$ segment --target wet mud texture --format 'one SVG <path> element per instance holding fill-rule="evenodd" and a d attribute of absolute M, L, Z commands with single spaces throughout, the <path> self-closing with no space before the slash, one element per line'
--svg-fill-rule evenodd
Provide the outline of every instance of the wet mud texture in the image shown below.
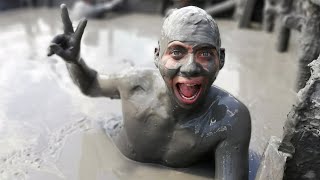
<path fill-rule="evenodd" d="M 305 87 L 298 92 L 298 101 L 289 114 L 285 127 L 284 138 L 279 150 L 293 154 L 293 157 L 287 161 L 284 180 L 301 180 L 305 179 L 316 180 L 320 179 L 320 57 L 311 63 L 311 76 Z"/>
<path fill-rule="evenodd" d="M 176 170 L 152 165 L 133 162 L 123 157 L 114 146 L 109 138 L 101 130 L 101 126 L 90 126 L 97 122 L 111 120 L 121 116 L 121 105 L 119 101 L 105 98 L 86 98 L 73 83 L 69 76 L 64 62 L 57 57 L 46 57 L 46 51 L 47 45 L 53 36 L 62 32 L 62 26 L 59 9 L 24 9 L 0 14 L 0 41 L 0 119 L 0 157 L 10 157 L 4 163 L 0 162 L 0 179 L 16 179 L 21 176 L 26 179 L 66 179 L 70 180 L 81 179 L 202 179 L 211 179 L 213 174 L 211 165 L 208 169 L 201 168 L 195 169 L 180 169 Z M 247 105 L 250 111 L 252 120 L 252 135 L 250 145 L 250 150 L 261 156 L 271 135 L 280 136 L 282 132 L 283 123 L 294 101 L 295 94 L 293 89 L 295 81 L 296 69 L 296 48 L 295 43 L 290 45 L 290 53 L 282 54 L 276 53 L 273 49 L 276 36 L 259 31 L 238 29 L 235 22 L 216 19 L 221 32 L 222 46 L 226 48 L 226 60 L 225 65 L 214 84 L 229 91 Z M 155 68 L 153 60 L 154 52 L 160 33 L 160 28 L 163 20 L 161 16 L 132 14 L 107 20 L 94 21 L 90 20 L 83 35 L 82 54 L 88 65 L 100 72 L 114 73 L 126 68 L 137 67 Z M 250 156 L 252 180 L 257 166 L 254 156 Z M 40 169 L 36 166 L 38 162 L 42 165 Z M 86 119 L 79 123 L 79 119 Z"/>
<path fill-rule="evenodd" d="M 281 145 L 281 139 L 277 137 L 273 136 L 272 136 L 269 141 L 264 153 L 255 179 L 258 180 L 274 180 L 283 179 L 285 165 L 287 158 L 291 154 L 285 153 L 283 152 L 278 150 L 280 145 Z"/>
<path fill-rule="evenodd" d="M 252 21 L 256 22 L 260 22 L 262 21 L 262 17 L 263 11 L 264 1 L 256 0 L 235 0 L 237 5 L 235 13 L 233 17 L 239 21 L 239 27 L 242 28 L 249 28 Z"/>
<path fill-rule="evenodd" d="M 299 42 L 300 46 L 298 54 L 299 68 L 297 82 L 297 88 L 296 86 L 297 91 L 304 87 L 307 81 L 310 77 L 310 69 L 307 65 L 317 58 L 320 52 L 320 0 L 307 0 L 305 1 L 295 1 L 295 9 L 296 7 L 295 14 L 288 15 L 284 18 L 284 22 L 287 27 L 296 30 L 300 31 L 299 38 Z"/>
<path fill-rule="evenodd" d="M 268 32 L 272 32 L 274 30 L 275 20 L 278 14 L 279 2 L 281 1 L 273 0 L 265 0 L 264 8 L 263 13 L 263 30 L 267 31 Z"/>
<path fill-rule="evenodd" d="M 286 27 L 286 26 L 283 19 L 287 16 L 292 12 L 294 11 L 294 0 L 266 0 L 265 3 L 263 15 L 263 30 L 267 32 L 271 32 L 275 30 L 276 28 L 277 37 L 278 35 L 276 46 L 277 51 L 280 52 L 285 52 L 288 50 L 288 46 L 291 33 L 290 28 Z"/>

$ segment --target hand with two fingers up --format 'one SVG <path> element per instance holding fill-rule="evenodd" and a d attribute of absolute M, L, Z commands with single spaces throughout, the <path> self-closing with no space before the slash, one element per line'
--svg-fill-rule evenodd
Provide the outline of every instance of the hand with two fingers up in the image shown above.
<path fill-rule="evenodd" d="M 78 63 L 80 59 L 80 51 L 81 39 L 84 32 L 85 26 L 86 28 L 87 21 L 86 19 L 82 19 L 78 25 L 78 26 L 75 31 L 74 31 L 71 20 L 70 21 L 68 10 L 65 4 L 61 4 L 61 16 L 63 24 L 64 29 L 64 33 L 58 35 L 54 37 L 49 46 L 48 51 L 48 56 L 55 54 L 59 56 L 67 62 L 70 63 Z"/>

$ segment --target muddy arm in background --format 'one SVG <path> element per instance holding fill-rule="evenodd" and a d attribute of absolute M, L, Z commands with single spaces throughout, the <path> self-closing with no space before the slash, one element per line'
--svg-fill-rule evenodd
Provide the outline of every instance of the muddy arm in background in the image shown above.
<path fill-rule="evenodd" d="M 285 13 L 282 13 L 280 18 L 281 18 L 279 30 L 277 34 L 277 42 L 276 47 L 278 52 L 285 52 L 287 51 L 290 37 L 291 31 L 290 29 L 293 29 L 298 31 L 301 32 L 301 29 L 304 23 L 304 18 L 300 16 L 293 15 L 289 15 Z"/>
<path fill-rule="evenodd" d="M 257 0 L 243 0 L 244 2 L 244 6 L 242 10 L 242 12 L 239 18 L 239 25 L 238 23 L 239 28 L 247 28 L 249 27 L 253 12 L 255 4 Z"/>
<path fill-rule="evenodd" d="M 216 4 L 213 6 L 206 8 L 205 11 L 212 16 L 214 16 L 224 12 L 235 8 L 236 6 L 236 1 L 234 0 L 229 0 L 222 2 L 218 4 Z"/>
<path fill-rule="evenodd" d="M 73 29 L 66 5 L 62 4 L 61 7 L 61 15 L 64 27 L 64 33 L 57 36 L 52 40 L 48 50 L 48 56 L 56 54 L 62 58 L 66 62 L 67 68 L 72 79 L 75 84 L 80 88 L 81 92 L 86 95 L 95 97 L 100 96 L 115 98 L 119 98 L 119 95 L 116 78 L 108 78 L 105 76 L 100 76 L 95 70 L 91 69 L 86 65 L 84 61 L 80 56 L 80 48 L 81 40 L 87 21 L 86 19 L 82 20 L 75 31 Z"/>
<path fill-rule="evenodd" d="M 298 57 L 299 67 L 296 90 L 298 91 L 306 85 L 306 83 L 310 76 L 310 69 L 307 65 L 317 58 L 320 53 L 320 28 L 319 30 L 320 24 L 320 0 L 308 0 L 306 1 L 302 1 L 296 6 L 301 10 L 301 15 L 289 15 L 284 18 L 284 22 L 286 26 L 291 29 L 298 30 L 299 32 L 299 42 Z"/>
<path fill-rule="evenodd" d="M 283 24 L 288 28 L 299 31 L 300 33 L 301 31 L 301 30 L 305 23 L 305 18 L 303 16 L 293 15 L 286 15 L 283 20 Z"/>
<path fill-rule="evenodd" d="M 291 34 L 290 28 L 286 27 L 285 23 L 282 22 L 280 25 L 279 30 L 277 36 L 278 36 L 277 40 L 277 44 L 276 47 L 278 52 L 283 52 L 287 51 L 290 37 L 290 32 Z M 282 0 L 280 3 L 279 16 L 280 14 L 279 18 L 282 19 L 286 17 L 290 12 L 292 8 L 293 4 L 293 0 Z"/>
<path fill-rule="evenodd" d="M 268 32 L 272 32 L 274 28 L 275 20 L 278 13 L 278 1 L 276 0 L 265 0 L 264 8 L 263 13 L 263 29 Z"/>
<path fill-rule="evenodd" d="M 285 52 L 287 49 L 290 36 L 290 28 L 287 27 L 286 24 L 283 19 L 289 14 L 292 8 L 293 4 L 293 0 L 279 0 L 281 1 L 273 0 L 266 0 L 265 3 L 264 11 L 263 16 L 263 29 L 268 32 L 272 32 L 274 28 L 276 20 L 280 18 L 280 22 L 279 27 L 277 34 L 278 37 L 276 47 L 278 52 Z"/>

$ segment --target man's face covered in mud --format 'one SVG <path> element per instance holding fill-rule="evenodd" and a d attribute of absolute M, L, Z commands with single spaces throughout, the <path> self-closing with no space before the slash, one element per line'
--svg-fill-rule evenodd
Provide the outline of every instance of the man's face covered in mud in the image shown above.
<path fill-rule="evenodd" d="M 216 78 L 219 71 L 223 66 L 224 62 L 224 49 L 219 47 L 221 44 L 219 31 L 217 25 L 210 15 L 200 8 L 190 6 L 173 11 L 165 20 L 162 28 L 161 37 L 159 44 L 159 49 L 156 49 L 155 54 L 155 64 L 159 69 L 171 96 L 179 106 L 188 109 L 192 108 L 196 106 L 205 99 L 212 84 Z"/>

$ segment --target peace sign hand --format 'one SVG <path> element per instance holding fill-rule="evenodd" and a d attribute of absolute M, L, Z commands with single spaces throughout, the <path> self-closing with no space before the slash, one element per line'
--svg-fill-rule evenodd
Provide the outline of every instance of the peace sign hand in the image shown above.
<path fill-rule="evenodd" d="M 67 8 L 65 4 L 61 4 L 61 16 L 64 28 L 64 33 L 56 36 L 53 39 L 48 49 L 48 56 L 50 56 L 54 54 L 56 54 L 62 58 L 67 62 L 73 63 L 77 63 L 79 61 L 80 57 L 80 49 L 81 39 L 85 28 L 87 23 L 87 19 L 82 19 L 78 25 L 76 31 L 73 30 L 72 23 L 69 17 L 68 9 Z"/>

